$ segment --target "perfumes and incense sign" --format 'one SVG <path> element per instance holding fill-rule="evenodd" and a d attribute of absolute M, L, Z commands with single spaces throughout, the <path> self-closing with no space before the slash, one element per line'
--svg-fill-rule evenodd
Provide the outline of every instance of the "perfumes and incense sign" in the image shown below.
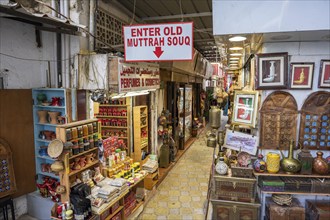
<path fill-rule="evenodd" d="M 141 62 L 137 63 L 128 63 L 124 62 L 124 59 L 120 59 L 118 63 L 118 73 L 119 93 L 137 91 L 154 89 L 158 89 L 160 86 L 160 82 L 159 65 L 154 63 L 145 63 Z"/>

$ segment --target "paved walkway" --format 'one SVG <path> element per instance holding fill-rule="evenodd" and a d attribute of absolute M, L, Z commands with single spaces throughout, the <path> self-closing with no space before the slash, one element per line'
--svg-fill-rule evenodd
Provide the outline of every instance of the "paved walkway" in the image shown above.
<path fill-rule="evenodd" d="M 185 153 L 163 181 L 158 187 L 156 195 L 149 201 L 143 212 L 138 219 L 145 220 L 167 219 L 170 220 L 182 219 L 187 220 L 191 219 L 196 220 L 203 220 L 205 217 L 207 194 L 210 169 L 212 162 L 212 158 L 213 148 L 206 147 L 206 135 L 207 129 L 205 129 Z"/>

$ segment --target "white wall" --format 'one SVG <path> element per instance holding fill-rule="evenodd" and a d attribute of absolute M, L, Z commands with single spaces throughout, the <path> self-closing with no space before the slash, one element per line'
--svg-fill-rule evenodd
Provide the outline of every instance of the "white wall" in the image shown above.
<path fill-rule="evenodd" d="M 4 68 L 8 70 L 6 74 L 8 78 L 5 88 L 14 89 L 19 89 L 39 87 L 46 86 L 46 71 L 48 68 L 47 62 L 37 61 L 30 61 L 13 58 L 3 55 L 4 54 L 25 59 L 46 60 L 54 60 L 55 56 L 54 43 L 54 34 L 47 32 L 41 32 L 42 48 L 37 47 L 35 31 L 34 26 L 20 22 L 0 17 L 0 52 L 1 50 L 0 59 L 0 72 L 4 72 Z M 55 62 L 51 62 L 51 73 L 55 75 L 56 71 Z M 51 82 L 55 82 L 54 77 Z"/>
<path fill-rule="evenodd" d="M 280 0 L 274 1 L 246 0 L 213 0 L 212 4 L 213 8 L 213 35 L 221 35 L 247 33 L 260 33 L 279 32 L 296 31 L 319 30 L 330 30 L 330 1 L 326 0 L 315 0 L 311 1 L 301 0 Z"/>

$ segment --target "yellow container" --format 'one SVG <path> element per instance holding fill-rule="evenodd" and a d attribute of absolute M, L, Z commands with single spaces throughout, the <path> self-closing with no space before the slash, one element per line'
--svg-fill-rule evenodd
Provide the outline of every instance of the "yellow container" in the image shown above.
<path fill-rule="evenodd" d="M 277 173 L 279 171 L 280 167 L 280 155 L 278 153 L 270 152 L 267 155 L 266 161 L 267 167 L 267 171 L 270 173 Z"/>

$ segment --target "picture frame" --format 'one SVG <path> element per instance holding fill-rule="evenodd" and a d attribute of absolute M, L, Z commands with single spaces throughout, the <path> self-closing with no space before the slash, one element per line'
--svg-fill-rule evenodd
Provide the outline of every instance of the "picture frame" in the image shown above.
<path fill-rule="evenodd" d="M 274 53 L 256 54 L 256 89 L 266 90 L 269 89 L 288 89 L 287 77 L 288 79 L 288 53 Z"/>
<path fill-rule="evenodd" d="M 232 124 L 240 125 L 249 126 L 254 128 L 255 127 L 258 109 L 258 104 L 259 92 L 257 91 L 235 91 L 234 96 L 233 108 L 232 119 Z"/>
<path fill-rule="evenodd" d="M 330 60 L 324 60 L 322 59 L 320 63 L 320 69 L 319 78 L 318 87 L 321 88 L 330 88 Z"/>
<path fill-rule="evenodd" d="M 259 136 L 244 133 L 232 130 L 228 128 L 227 127 L 224 140 L 224 144 L 223 146 L 229 149 L 235 150 L 238 151 L 246 152 L 252 155 L 256 155 L 258 146 L 259 146 Z"/>
<path fill-rule="evenodd" d="M 290 66 L 290 88 L 293 89 L 312 89 L 313 82 L 314 64 L 313 62 L 307 62 L 305 63 L 291 63 Z"/>

